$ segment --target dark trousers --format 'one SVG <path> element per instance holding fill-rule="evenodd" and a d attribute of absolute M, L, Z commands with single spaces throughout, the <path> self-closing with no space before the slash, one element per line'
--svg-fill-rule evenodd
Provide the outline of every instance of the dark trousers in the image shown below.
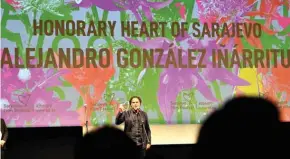
<path fill-rule="evenodd" d="M 138 146 L 139 152 L 140 157 L 138 158 L 143 159 L 144 159 L 146 154 L 146 150 L 147 149 L 143 148 L 143 146 Z"/>
<path fill-rule="evenodd" d="M 4 155 L 5 157 L 4 152 L 5 152 L 2 148 L 1 150 L 1 159 L 4 159 Z"/>

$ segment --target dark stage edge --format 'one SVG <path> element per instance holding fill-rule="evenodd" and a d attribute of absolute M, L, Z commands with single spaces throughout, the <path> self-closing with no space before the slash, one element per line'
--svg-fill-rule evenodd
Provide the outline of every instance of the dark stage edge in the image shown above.
<path fill-rule="evenodd" d="M 5 159 L 16 159 L 20 158 L 35 159 L 73 159 L 74 151 L 76 144 L 80 141 L 83 136 L 83 127 L 38 127 L 36 128 L 8 128 L 9 134 L 9 138 L 7 142 L 7 149 L 5 152 Z M 151 149 L 147 153 L 147 158 L 170 159 L 185 159 L 194 157 L 194 155 L 198 150 L 196 144 L 173 144 L 171 145 L 152 145 Z M 285 127 L 290 131 L 290 122 L 285 123 Z"/>

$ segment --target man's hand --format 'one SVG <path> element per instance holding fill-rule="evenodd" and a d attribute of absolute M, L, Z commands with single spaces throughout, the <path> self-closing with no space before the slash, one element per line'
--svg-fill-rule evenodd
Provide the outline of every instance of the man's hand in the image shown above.
<path fill-rule="evenodd" d="M 147 144 L 146 149 L 147 150 L 152 146 L 149 144 Z"/>
<path fill-rule="evenodd" d="M 123 105 L 121 103 L 119 107 L 119 108 L 121 112 L 125 111 L 125 109 Z"/>
<path fill-rule="evenodd" d="M 3 140 L 1 140 L 1 147 L 3 147 L 5 143 L 5 141 Z"/>

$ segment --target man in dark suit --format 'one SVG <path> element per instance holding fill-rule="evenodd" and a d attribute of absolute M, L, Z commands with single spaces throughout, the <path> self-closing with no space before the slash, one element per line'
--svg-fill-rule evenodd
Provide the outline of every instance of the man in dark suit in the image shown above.
<path fill-rule="evenodd" d="M 5 122 L 4 119 L 1 118 L 1 134 L 0 132 L 1 140 L 1 158 L 4 159 L 4 152 L 6 148 L 6 142 L 8 138 L 8 130 Z"/>
<path fill-rule="evenodd" d="M 129 101 L 129 102 L 131 109 L 127 111 L 126 112 L 123 106 L 119 106 L 119 111 L 116 117 L 116 119 L 115 123 L 118 125 L 123 124 L 121 123 L 125 122 L 124 129 L 125 133 L 136 143 L 139 148 L 140 152 L 140 158 L 142 159 L 145 157 L 146 151 L 150 148 L 151 144 L 151 132 L 148 119 L 147 113 L 141 110 L 140 106 L 142 102 L 141 98 L 137 96 L 133 96 Z"/>

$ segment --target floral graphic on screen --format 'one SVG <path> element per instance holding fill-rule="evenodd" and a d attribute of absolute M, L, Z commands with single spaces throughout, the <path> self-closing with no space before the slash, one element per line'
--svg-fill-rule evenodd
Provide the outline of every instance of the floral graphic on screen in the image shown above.
<path fill-rule="evenodd" d="M 255 95 L 267 98 L 275 102 L 281 113 L 281 120 L 290 121 L 289 101 L 290 99 L 289 66 L 286 59 L 290 45 L 290 33 L 289 0 L 149 0 L 1 0 L 2 15 L 1 24 L 1 87 L 1 113 L 9 125 L 18 127 L 31 126 L 60 126 L 83 125 L 88 121 L 90 125 L 113 124 L 120 103 L 129 108 L 128 101 L 131 96 L 137 95 L 143 98 L 142 107 L 148 113 L 149 121 L 153 123 L 164 124 L 181 124 L 185 123 L 198 124 L 209 114 L 220 106 L 223 101 L 234 96 Z M 37 58 L 50 56 L 58 61 L 61 51 L 72 50 L 72 48 L 84 50 L 84 59 L 91 55 L 86 54 L 86 48 L 98 50 L 107 48 L 109 56 L 96 56 L 95 62 L 107 61 L 111 62 L 106 68 L 96 67 L 91 63 L 86 68 L 87 60 L 81 68 L 72 68 L 68 67 L 56 68 L 52 65 L 48 67 L 34 68 L 27 67 L 26 62 L 29 56 Z M 131 62 L 138 63 L 139 54 L 143 64 L 144 52 L 132 56 L 128 53 L 120 55 L 117 51 L 122 48 L 130 52 L 133 48 L 141 50 L 163 49 L 163 55 L 160 59 L 158 54 L 153 54 L 153 63 L 159 62 L 164 64 L 171 60 L 180 56 L 183 62 L 187 62 L 190 58 L 187 52 L 190 48 L 204 51 L 204 56 L 199 52 L 194 52 L 196 62 L 202 59 L 206 67 L 190 68 L 177 68 L 172 65 L 166 68 L 146 67 L 142 64 L 137 68 L 130 66 Z M 218 59 L 211 53 L 217 49 L 221 51 L 221 55 L 225 55 L 226 49 L 230 59 L 235 56 L 243 58 L 243 50 L 284 50 L 284 54 L 279 53 L 275 55 L 272 51 L 269 55 L 271 67 L 264 67 L 260 64 L 252 67 L 237 65 L 229 68 L 224 65 L 220 67 L 213 67 L 214 61 Z M 137 37 L 128 35 L 123 36 L 120 24 L 125 21 L 134 21 L 137 30 L 146 25 L 143 31 L 153 35 L 147 37 L 147 33 Z M 109 21 L 116 22 L 114 35 L 82 35 L 82 29 L 86 34 L 90 32 L 111 32 L 110 28 L 102 28 L 102 24 Z M 173 24 L 189 24 L 183 35 L 172 35 Z M 237 28 L 237 24 L 241 25 L 240 31 L 241 37 L 235 37 L 221 36 L 226 29 L 230 32 Z M 58 29 L 55 21 L 71 29 L 82 28 L 76 31 L 74 35 L 68 35 L 64 28 Z M 44 28 L 34 29 L 34 19 L 40 27 L 40 19 Z M 202 33 L 209 32 L 210 36 L 197 36 L 197 29 Z M 15 60 L 19 56 L 19 64 L 24 67 L 15 67 Z M 8 51 L 11 57 L 12 65 L 7 62 L 3 63 L 8 58 Z M 124 68 L 119 67 L 120 62 L 124 64 L 127 60 L 128 65 Z M 158 26 L 155 30 L 150 26 L 157 22 Z M 28 54 L 27 47 L 36 49 Z M 263 58 L 259 63 L 266 63 L 267 59 Z M 192 28 L 191 24 L 198 24 L 196 28 Z M 36 64 L 40 60 L 29 60 Z M 79 63 L 82 56 L 76 56 Z M 248 61 L 255 61 L 255 55 Z M 279 59 L 275 67 L 275 58 Z M 51 30 L 51 35 L 44 34 Z M 65 34 L 57 36 L 56 32 Z M 211 35 L 216 32 L 221 35 Z M 284 56 L 285 62 L 280 61 Z M 164 26 L 158 25 L 165 22 Z M 214 31 L 216 26 L 220 27 Z"/>

